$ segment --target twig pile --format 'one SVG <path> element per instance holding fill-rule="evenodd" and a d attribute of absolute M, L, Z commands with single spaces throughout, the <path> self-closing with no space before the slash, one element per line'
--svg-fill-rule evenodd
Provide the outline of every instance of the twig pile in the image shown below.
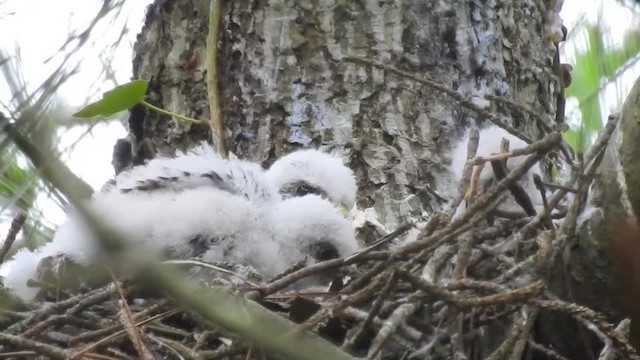
<path fill-rule="evenodd" d="M 352 355 L 386 359 L 417 358 L 443 359 L 450 358 L 520 359 L 526 348 L 552 359 L 567 359 L 555 351 L 533 341 L 532 329 L 540 308 L 570 315 L 602 338 L 608 352 L 617 351 L 626 359 L 640 359 L 628 343 L 621 329 L 616 329 L 595 311 L 554 298 L 545 288 L 545 270 L 575 227 L 583 196 L 576 195 L 558 228 L 550 222 L 549 216 L 569 189 L 586 192 L 592 174 L 598 166 L 602 152 L 618 120 L 613 116 L 583 162 L 589 166 L 574 171 L 549 199 L 545 213 L 523 218 L 497 221 L 489 227 L 484 220 L 504 196 L 505 191 L 511 191 L 517 179 L 559 143 L 559 133 L 554 133 L 524 149 L 513 151 L 517 155 L 530 155 L 526 162 L 503 177 L 492 190 L 477 198 L 460 217 L 451 222 L 449 218 L 463 197 L 470 177 L 461 184 L 459 196 L 449 209 L 449 214 L 436 214 L 424 227 L 418 240 L 389 250 L 378 251 L 411 226 L 405 225 L 370 248 L 350 257 L 292 269 L 289 273 L 262 286 L 236 291 L 296 323 L 298 331 L 314 331 Z M 81 358 L 104 359 L 152 358 L 241 359 L 260 358 L 262 350 L 225 331 L 188 309 L 181 308 L 158 294 L 140 293 L 136 285 L 124 286 L 117 281 L 105 286 L 55 302 L 44 303 L 25 311 L 2 310 L 2 325 L 7 329 L 0 334 L 0 356 L 16 358 L 36 354 L 55 359 Z M 294 292 L 286 291 L 287 286 L 304 277 L 339 268 L 352 277 L 345 285 L 336 280 L 327 293 Z M 468 166 L 484 161 L 501 161 L 502 157 L 476 160 L 472 135 Z M 478 345 L 483 337 L 493 345 L 486 354 L 487 345 Z"/>
<path fill-rule="evenodd" d="M 408 223 L 367 249 L 346 259 L 337 259 L 303 267 L 297 266 L 273 281 L 244 289 L 229 289 L 298 324 L 295 331 L 313 331 L 353 356 L 390 359 L 413 358 L 446 359 L 521 359 L 526 349 L 553 359 L 569 358 L 535 341 L 533 326 L 541 309 L 565 314 L 583 324 L 606 344 L 601 357 L 608 358 L 616 353 L 624 359 L 640 359 L 626 339 L 623 323 L 617 329 L 594 310 L 558 299 L 546 289 L 546 275 L 552 261 L 574 231 L 592 176 L 602 157 L 602 153 L 618 119 L 612 116 L 595 144 L 584 157 L 583 166 L 575 167 L 567 180 L 547 199 L 545 212 L 514 219 L 498 219 L 488 226 L 486 221 L 509 190 L 514 196 L 519 193 L 515 182 L 560 142 L 560 134 L 555 132 L 525 148 L 512 151 L 509 156 L 529 156 L 521 166 L 497 176 L 505 168 L 493 167 L 499 182 L 485 193 L 475 198 L 461 216 L 450 220 L 469 186 L 472 165 L 488 161 L 498 166 L 505 156 L 476 160 L 477 135 L 471 137 L 465 177 L 460 185 L 459 195 L 445 212 L 435 214 L 423 228 L 418 240 L 390 248 L 389 242 L 413 226 Z M 13 358 L 36 354 L 55 359 L 80 358 L 103 359 L 172 359 L 257 359 L 266 354 L 263 350 L 159 294 L 142 291 L 144 284 L 124 284 L 114 281 L 107 285 L 53 302 L 43 302 L 25 310 L 0 309 L 0 326 L 6 328 L 0 335 L 0 357 Z M 287 287 L 301 278 L 339 268 L 350 277 L 346 284 L 336 279 L 327 293 L 287 292 Z M 550 216 L 570 189 L 576 193 L 558 227 Z"/>

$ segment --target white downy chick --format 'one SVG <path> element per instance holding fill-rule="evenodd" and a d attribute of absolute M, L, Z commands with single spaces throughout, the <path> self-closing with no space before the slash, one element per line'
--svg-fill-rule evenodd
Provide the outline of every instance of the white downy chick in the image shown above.
<path fill-rule="evenodd" d="M 236 194 L 240 194 L 253 201 L 266 203 L 279 201 L 284 197 L 312 194 L 321 195 L 337 205 L 343 206 L 349 209 L 354 206 L 357 187 L 353 171 L 342 163 L 341 159 L 318 150 L 308 149 L 295 151 L 280 158 L 266 171 L 258 164 L 236 159 L 222 159 L 207 143 L 203 143 L 186 153 L 182 153 L 173 158 L 163 157 L 151 160 L 147 164 L 135 167 L 119 174 L 113 182 L 107 184 L 102 191 L 108 192 L 117 191 L 121 192 L 169 190 L 177 191 L 202 186 L 212 186 Z"/>
<path fill-rule="evenodd" d="M 328 199 L 333 203 L 350 210 L 355 204 L 357 187 L 354 172 L 346 166 L 340 158 L 318 150 L 306 149 L 293 152 L 278 159 L 267 171 L 267 178 L 279 191 L 284 197 L 295 196 L 303 196 L 309 194 L 316 194 Z"/>
<path fill-rule="evenodd" d="M 161 157 L 154 159 L 143 165 L 136 166 L 120 174 L 103 188 L 103 192 L 119 191 L 120 192 L 170 190 L 177 191 L 204 186 L 209 187 L 215 187 L 234 194 L 239 194 L 251 200 L 261 202 L 279 201 L 281 197 L 276 189 L 268 185 L 264 170 L 259 164 L 237 159 L 225 159 L 219 156 L 207 142 L 203 142 L 198 146 L 186 153 L 178 153 L 176 157 Z"/>
<path fill-rule="evenodd" d="M 330 256 L 345 256 L 358 249 L 350 224 L 331 203 L 316 196 L 307 196 L 284 200 L 272 206 L 258 206 L 244 198 L 215 188 L 200 187 L 179 192 L 139 192 L 124 194 L 117 192 L 97 195 L 91 202 L 91 206 L 98 217 L 121 233 L 130 251 L 137 256 L 179 258 L 198 256 L 207 261 L 225 261 L 251 265 L 266 278 L 273 276 L 286 269 L 305 256 L 309 256 L 313 260 L 323 260 Z M 78 264 L 87 266 L 95 262 L 102 252 L 99 244 L 79 215 L 71 214 L 69 221 L 62 226 L 51 242 L 33 252 L 22 250 L 10 261 L 2 265 L 2 272 L 5 276 L 4 285 L 25 300 L 30 300 L 37 294 L 37 289 L 27 287 L 27 280 L 36 276 L 38 262 L 48 256 L 64 254 Z"/>
<path fill-rule="evenodd" d="M 528 146 L 526 142 L 499 127 L 493 126 L 479 130 L 479 144 L 476 156 L 488 157 L 489 155 L 500 153 L 501 142 L 503 138 L 509 139 L 510 149 L 522 148 Z M 537 213 L 543 209 L 543 203 L 541 194 L 534 184 L 533 175 L 536 174 L 541 176 L 542 172 L 539 162 L 537 163 L 524 175 L 516 182 L 526 191 Z M 457 182 L 461 182 L 462 174 L 466 162 L 467 150 L 467 146 L 471 132 L 468 129 L 464 136 L 459 141 L 452 152 L 452 158 L 451 169 Z M 489 183 L 496 180 L 490 163 L 486 163 L 483 168 L 479 178 L 480 185 Z M 522 207 L 516 203 L 510 193 L 507 199 L 497 209 L 512 212 L 523 212 Z M 519 156 L 508 159 L 507 164 L 508 172 L 519 166 L 526 160 L 526 156 Z M 456 212 L 456 216 L 464 209 L 464 205 L 461 205 Z"/>
<path fill-rule="evenodd" d="M 171 257 L 184 257 L 193 255 L 189 240 L 197 234 L 216 234 L 221 238 L 236 236 L 244 236 L 242 232 L 257 227 L 257 209 L 245 199 L 214 188 L 201 187 L 183 191 L 179 193 L 167 192 L 156 192 L 152 193 L 140 192 L 125 194 L 116 192 L 96 195 L 90 204 L 99 219 L 110 225 L 121 234 L 127 246 L 140 255 L 156 258 L 167 251 Z M 36 290 L 26 287 L 26 280 L 35 277 L 39 261 L 49 256 L 64 254 L 80 265 L 91 265 L 101 253 L 100 245 L 79 214 L 72 211 L 67 222 L 61 226 L 52 241 L 37 249 L 33 253 L 25 249 L 17 253 L 12 260 L 2 265 L 1 272 L 5 274 L 4 285 L 15 291 L 18 296 L 28 300 L 35 296 Z"/>
<path fill-rule="evenodd" d="M 199 257 L 204 261 L 209 262 L 225 261 L 242 264 L 250 264 L 267 279 L 281 273 L 299 261 L 306 258 L 308 264 L 350 255 L 359 249 L 352 226 L 348 220 L 344 218 L 333 204 L 314 194 L 282 200 L 272 207 L 263 207 L 257 217 L 262 220 L 263 231 L 253 231 L 245 237 L 238 238 L 232 243 L 222 243 L 203 238 L 197 241 L 209 241 L 208 250 Z"/>
<path fill-rule="evenodd" d="M 309 210 L 295 212 L 290 215 L 309 214 L 311 224 L 331 216 L 322 216 L 335 210 L 330 203 L 321 201 L 315 197 L 307 197 L 299 203 L 291 199 L 280 203 L 286 196 L 302 196 L 308 193 L 318 192 L 336 203 L 351 207 L 355 201 L 356 186 L 353 173 L 340 159 L 316 150 L 304 150 L 292 153 L 279 160 L 266 172 L 258 165 L 247 161 L 222 159 L 208 145 L 204 144 L 192 151 L 173 158 L 159 158 L 120 174 L 114 183 L 95 194 L 91 204 L 100 218 L 113 225 L 130 241 L 133 248 L 145 250 L 140 252 L 153 257 L 166 252 L 172 257 L 185 257 L 197 255 L 196 251 L 205 251 L 194 246 L 201 239 L 209 239 L 207 245 L 212 247 L 210 239 L 221 239 L 220 243 L 227 247 L 221 250 L 222 257 L 231 261 L 234 255 L 239 261 L 248 257 L 236 252 L 238 247 L 233 244 L 239 239 L 253 244 L 251 248 L 268 247 L 258 253 L 256 265 L 263 256 L 267 261 L 292 258 L 274 253 L 273 241 L 260 242 L 252 240 L 255 234 L 252 229 L 267 226 L 261 218 L 270 218 L 282 224 L 294 225 L 285 217 L 277 217 L 280 209 L 285 209 L 289 205 L 311 204 Z M 0 268 L 0 273 L 7 274 L 4 283 L 25 298 L 33 297 L 36 291 L 26 287 L 26 281 L 35 276 L 39 261 L 48 256 L 64 254 L 80 265 L 90 265 L 100 252 L 90 231 L 73 211 L 67 223 L 60 228 L 52 241 L 34 252 L 23 250 Z M 277 242 L 283 255 L 287 253 L 286 246 L 298 252 L 297 232 L 286 231 L 289 236 L 279 236 Z M 357 246 L 354 239 L 343 234 L 338 237 L 346 243 L 353 239 L 352 245 Z M 340 219 L 343 225 L 349 223 L 344 219 Z M 292 264 L 284 263 L 284 269 Z M 259 238 L 265 238 L 261 232 Z"/>

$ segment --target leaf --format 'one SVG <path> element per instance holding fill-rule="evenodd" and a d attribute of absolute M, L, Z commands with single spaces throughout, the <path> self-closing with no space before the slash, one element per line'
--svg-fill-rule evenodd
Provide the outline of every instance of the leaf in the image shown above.
<path fill-rule="evenodd" d="M 619 48 L 608 50 L 602 54 L 602 58 L 601 61 L 603 69 L 602 68 L 603 73 L 606 78 L 611 78 L 631 60 L 636 57 L 640 50 L 640 33 L 637 29 L 629 32 L 624 35 L 624 39 L 621 47 Z"/>
<path fill-rule="evenodd" d="M 583 141 L 582 132 L 580 129 L 570 129 L 562 133 L 562 135 L 565 141 L 570 145 L 572 149 L 578 153 L 584 152 L 585 148 L 585 142 Z"/>
<path fill-rule="evenodd" d="M 85 118 L 90 118 L 100 116 L 105 118 L 113 115 L 118 112 L 123 111 L 143 101 L 148 85 L 146 80 L 137 79 L 125 84 L 119 86 L 111 90 L 104 93 L 102 99 L 88 105 L 81 110 L 73 114 L 74 117 Z"/>
<path fill-rule="evenodd" d="M 602 70 L 603 66 L 601 60 L 605 52 L 602 37 L 602 33 L 598 27 L 592 26 L 587 26 L 588 40 L 588 49 L 576 55 L 576 61 L 572 75 L 572 83 L 570 87 L 566 89 L 566 97 L 574 96 L 578 99 L 580 111 L 582 119 L 583 133 L 583 140 L 587 140 L 593 132 L 597 132 L 602 126 L 600 102 L 598 97 L 601 81 L 605 77 Z"/>
<path fill-rule="evenodd" d="M 587 49 L 579 51 L 576 55 L 575 66 L 571 74 L 572 78 L 572 83 L 565 93 L 566 97 L 576 97 L 579 103 L 579 109 L 581 116 L 580 129 L 570 134 L 565 134 L 565 138 L 570 137 L 573 142 L 571 146 L 577 151 L 582 151 L 591 144 L 593 136 L 602 128 L 603 120 L 600 99 L 606 84 L 617 81 L 621 71 L 640 53 L 640 32 L 636 30 L 626 33 L 622 45 L 616 47 L 608 46 L 607 35 L 598 25 L 585 25 L 587 37 Z"/>
<path fill-rule="evenodd" d="M 7 164 L 0 176 L 0 197 L 8 201 L 12 204 L 23 210 L 28 211 L 34 203 L 36 196 L 36 175 L 31 171 L 21 168 L 15 158 L 11 159 L 4 158 L 3 162 Z"/>
<path fill-rule="evenodd" d="M 55 233 L 54 229 L 44 224 L 40 218 L 36 219 L 30 217 L 23 226 L 22 233 L 22 239 L 25 245 L 30 249 L 35 249 L 42 246 L 51 241 Z M 14 254 L 18 249 L 14 248 L 12 251 Z"/>

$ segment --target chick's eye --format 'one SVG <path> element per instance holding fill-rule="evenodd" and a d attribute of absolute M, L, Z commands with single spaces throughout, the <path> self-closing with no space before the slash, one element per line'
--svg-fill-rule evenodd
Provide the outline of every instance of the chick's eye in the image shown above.
<path fill-rule="evenodd" d="M 304 196 L 310 194 L 311 194 L 314 192 L 312 188 L 310 186 L 306 185 L 299 185 L 295 190 L 295 195 L 298 196 Z"/>
<path fill-rule="evenodd" d="M 335 259 L 340 257 L 338 250 L 335 246 L 330 243 L 326 242 L 322 242 L 312 245 L 311 249 L 312 257 L 318 261 L 323 261 Z"/>

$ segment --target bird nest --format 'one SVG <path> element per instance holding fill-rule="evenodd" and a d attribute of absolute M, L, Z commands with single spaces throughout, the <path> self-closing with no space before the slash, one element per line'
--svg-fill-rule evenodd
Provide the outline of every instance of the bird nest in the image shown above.
<path fill-rule="evenodd" d="M 496 207 L 507 193 L 520 197 L 515 181 L 540 160 L 541 154 L 557 146 L 560 134 L 554 133 L 524 150 L 523 155 L 530 155 L 522 165 L 503 175 L 497 184 L 470 204 L 463 214 L 450 220 L 457 201 L 446 211 L 434 214 L 425 224 L 403 224 L 394 232 L 369 242 L 369 247 L 349 257 L 307 265 L 303 261 L 269 282 L 252 279 L 234 267 L 216 266 L 207 279 L 221 277 L 219 281 L 199 281 L 187 288 L 154 266 L 142 267 L 135 279 L 122 281 L 118 274 L 110 273 L 108 281 L 85 278 L 86 269 L 76 268 L 64 259 L 53 259 L 42 266 L 37 286 L 41 287 L 40 301 L 27 305 L 11 301 L 6 293 L 0 316 L 0 356 L 12 358 L 34 355 L 57 359 L 77 358 L 108 359 L 148 358 L 239 359 L 284 358 L 315 359 L 365 357 L 375 359 L 521 358 L 526 350 L 543 358 L 564 359 L 571 358 L 536 340 L 533 327 L 541 311 L 560 314 L 579 324 L 606 345 L 602 351 L 632 359 L 639 359 L 624 335 L 624 322 L 617 330 L 597 311 L 552 296 L 547 290 L 545 271 L 575 225 L 583 197 L 575 196 L 561 220 L 554 222 L 549 215 L 557 212 L 560 200 L 567 191 L 560 188 L 549 200 L 544 214 L 502 220 L 494 216 Z M 291 286 L 302 279 L 322 274 L 333 277 L 330 288 L 291 290 Z M 610 123 L 584 162 L 596 161 L 615 125 Z M 594 171 L 593 166 L 573 172 L 563 186 L 566 190 Z M 416 241 L 393 245 L 394 241 L 416 226 L 421 230 Z M 59 280 L 74 272 L 72 285 Z M 466 187 L 461 186 L 459 204 Z"/>

